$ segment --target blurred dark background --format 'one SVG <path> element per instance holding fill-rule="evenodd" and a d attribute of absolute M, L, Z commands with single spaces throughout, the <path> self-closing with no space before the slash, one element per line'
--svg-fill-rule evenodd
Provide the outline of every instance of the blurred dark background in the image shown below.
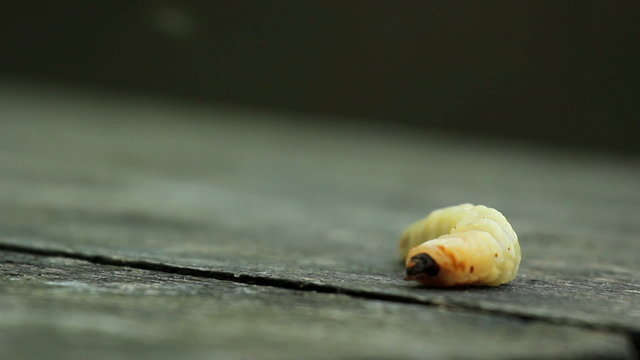
<path fill-rule="evenodd" d="M 343 121 L 394 123 L 424 131 L 434 128 L 491 136 L 510 137 L 537 142 L 635 154 L 640 152 L 638 137 L 640 129 L 640 1 L 224 1 L 82 1 L 60 0 L 56 1 L 14 1 L 0 12 L 0 77 L 183 98 L 217 104 L 335 115 Z"/>

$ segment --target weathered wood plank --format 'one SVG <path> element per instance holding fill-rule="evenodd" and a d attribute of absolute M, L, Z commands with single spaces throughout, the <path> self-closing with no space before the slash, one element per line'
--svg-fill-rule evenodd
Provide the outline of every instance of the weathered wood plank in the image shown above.
<path fill-rule="evenodd" d="M 624 336 L 564 326 L 420 306 L 361 299 L 340 295 L 295 291 L 119 267 L 95 265 L 83 261 L 0 252 L 0 359 L 79 359 L 91 354 L 92 359 L 131 357 L 142 359 L 202 359 L 214 357 L 235 359 L 262 358 L 414 358 L 499 359 L 522 358 L 628 359 L 633 357 L 633 350 Z"/>
<path fill-rule="evenodd" d="M 609 326 L 640 332 L 640 265 L 636 258 L 640 250 L 640 168 L 637 162 L 615 158 L 443 136 L 437 133 L 414 135 L 398 129 L 333 128 L 320 119 L 302 124 L 299 118 L 218 110 L 196 106 L 71 95 L 15 91 L 5 88 L 0 91 L 0 117 L 3 121 L 0 137 L 0 239 L 1 243 L 67 250 L 136 260 L 143 259 L 182 266 L 286 279 L 411 298 L 432 302 Z M 429 290 L 404 283 L 395 252 L 396 239 L 404 227 L 434 208 L 468 201 L 493 206 L 503 211 L 520 234 L 524 257 L 521 275 L 513 284 L 495 289 Z"/>

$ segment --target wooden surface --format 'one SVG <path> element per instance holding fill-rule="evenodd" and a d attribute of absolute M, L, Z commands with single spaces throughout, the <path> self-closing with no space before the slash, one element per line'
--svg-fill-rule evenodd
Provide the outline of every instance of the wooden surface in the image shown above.
<path fill-rule="evenodd" d="M 9 84 L 0 87 L 0 248 L 0 302 L 0 357 L 40 358 L 43 353 L 74 359 L 93 349 L 98 359 L 134 353 L 143 358 L 271 357 L 400 358 L 636 358 L 640 332 L 640 162 L 630 159 L 447 135 L 373 126 L 366 128 L 327 125 L 324 119 L 241 111 L 202 106 Z M 418 287 L 402 280 L 403 267 L 396 253 L 397 238 L 404 227 L 436 208 L 464 202 L 480 203 L 502 210 L 519 234 L 523 255 L 522 271 L 513 283 L 497 288 L 438 290 Z"/>
<path fill-rule="evenodd" d="M 0 341 L 0 357 L 5 358 L 53 354 L 62 359 L 76 356 L 84 352 L 91 353 L 92 358 L 128 357 L 181 358 L 212 358 L 219 357 L 242 358 L 401 358 L 450 357 L 506 359 L 516 357 L 540 358 L 565 353 L 578 357 L 596 356 L 629 357 L 625 337 L 601 332 L 529 321 L 376 300 L 365 300 L 337 294 L 322 294 L 213 280 L 119 267 L 95 265 L 75 260 L 0 253 L 3 296 L 0 300 L 3 309 L 12 309 L 0 318 L 3 335 Z M 27 339 L 44 341 L 41 347 L 25 347 Z M 538 342 L 543 338 L 547 339 L 543 348 Z"/>

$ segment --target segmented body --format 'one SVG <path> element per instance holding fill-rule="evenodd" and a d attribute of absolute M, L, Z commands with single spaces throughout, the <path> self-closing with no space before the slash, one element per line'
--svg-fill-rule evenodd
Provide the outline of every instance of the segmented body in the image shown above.
<path fill-rule="evenodd" d="M 433 286 L 462 286 L 466 285 L 485 286 L 496 286 L 509 282 L 516 276 L 521 258 L 520 246 L 516 234 L 504 216 L 497 210 L 482 205 L 463 204 L 433 211 L 425 218 L 408 227 L 402 235 L 399 246 L 401 256 L 405 261 L 407 266 L 408 280 L 415 280 L 423 284 Z M 414 265 L 427 258 L 430 271 L 426 273 Z"/>

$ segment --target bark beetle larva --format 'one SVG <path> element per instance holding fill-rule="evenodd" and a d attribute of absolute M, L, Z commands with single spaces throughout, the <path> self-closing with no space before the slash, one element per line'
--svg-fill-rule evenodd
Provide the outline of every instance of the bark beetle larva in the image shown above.
<path fill-rule="evenodd" d="M 497 210 L 480 205 L 462 204 L 433 211 L 425 218 L 409 226 L 402 235 L 399 245 L 400 254 L 405 262 L 407 270 L 406 280 L 415 280 L 425 285 L 442 287 L 455 286 L 496 286 L 509 282 L 516 276 L 521 258 L 520 248 L 516 234 L 503 215 Z"/>

